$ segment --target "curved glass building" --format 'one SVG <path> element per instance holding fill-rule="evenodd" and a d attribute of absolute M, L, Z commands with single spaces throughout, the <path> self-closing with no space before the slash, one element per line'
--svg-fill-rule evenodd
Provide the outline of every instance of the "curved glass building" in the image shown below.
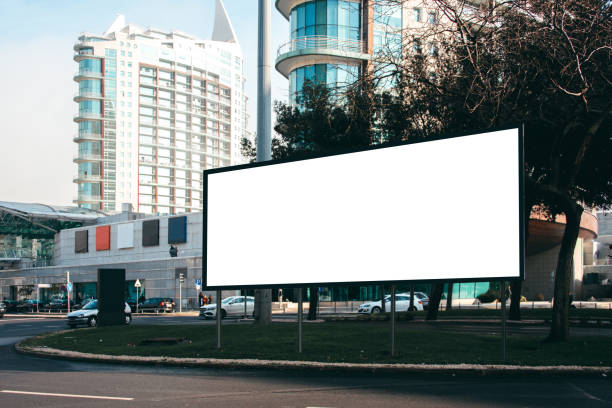
<path fill-rule="evenodd" d="M 295 102 L 295 98 L 300 92 L 305 81 L 325 84 L 332 88 L 341 88 L 355 81 L 366 67 L 371 55 L 370 43 L 367 39 L 368 19 L 364 17 L 364 10 L 368 10 L 367 1 L 344 0 L 312 0 L 308 1 L 292 0 L 276 0 L 276 7 L 290 23 L 290 40 L 279 48 L 276 60 L 276 69 L 289 80 L 289 93 L 291 102 Z"/>

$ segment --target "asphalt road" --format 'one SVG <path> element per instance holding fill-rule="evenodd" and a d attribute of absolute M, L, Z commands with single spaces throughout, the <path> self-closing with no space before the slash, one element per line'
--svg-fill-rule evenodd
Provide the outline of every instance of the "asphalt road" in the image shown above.
<path fill-rule="evenodd" d="M 37 334 L 66 328 L 64 321 L 51 319 L 8 318 L 0 320 L 0 407 L 105 407 L 109 406 L 148 407 L 206 406 L 221 407 L 508 407 L 612 407 L 612 382 L 610 378 L 582 378 L 534 376 L 509 377 L 488 375 L 475 376 L 423 375 L 394 375 L 250 370 L 175 368 L 96 364 L 47 359 L 20 355 L 14 352 L 13 345 L 16 341 Z M 191 321 L 195 324 L 214 324 L 214 322 L 202 322 L 190 317 L 141 317 L 134 319 L 134 324 L 153 323 L 167 324 L 170 318 L 172 322 Z"/>

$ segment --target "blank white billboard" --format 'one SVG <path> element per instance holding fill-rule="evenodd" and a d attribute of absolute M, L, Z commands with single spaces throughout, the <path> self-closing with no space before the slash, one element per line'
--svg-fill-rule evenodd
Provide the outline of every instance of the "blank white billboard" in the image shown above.
<path fill-rule="evenodd" d="M 473 135 L 276 164 L 211 170 L 205 171 L 205 200 L 204 275 L 205 285 L 210 288 L 284 285 L 445 280 L 515 278 L 523 274 L 522 199 L 522 135 L 517 128 Z"/>

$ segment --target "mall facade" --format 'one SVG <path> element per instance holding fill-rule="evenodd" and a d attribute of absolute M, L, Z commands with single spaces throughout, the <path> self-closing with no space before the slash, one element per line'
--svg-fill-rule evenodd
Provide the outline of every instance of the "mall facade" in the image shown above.
<path fill-rule="evenodd" d="M 152 216 L 132 211 L 132 205 L 125 203 L 122 212 L 111 216 L 90 217 L 78 228 L 63 229 L 55 234 L 53 248 L 54 256 L 46 265 L 36 266 L 24 259 L 7 262 L 0 257 L 0 299 L 24 300 L 40 298 L 42 302 L 66 296 L 66 280 L 68 272 L 73 286 L 71 302 L 96 295 L 97 270 L 101 268 L 120 268 L 126 270 L 126 298 L 136 298 L 135 282 L 139 279 L 142 285 L 138 292 L 146 297 L 170 297 L 177 303 L 181 292 L 184 308 L 196 307 L 199 292 L 195 281 L 202 278 L 203 213 L 197 212 L 163 216 Z M 541 298 L 549 301 L 553 295 L 552 273 L 555 268 L 565 221 L 561 216 L 553 222 L 532 215 L 526 261 L 526 279 L 523 285 L 523 294 L 529 300 Z M 597 255 L 592 241 L 597 232 L 597 216 L 586 211 L 582 218 L 580 233 L 575 252 L 571 290 L 577 300 L 583 299 L 584 269 L 601 264 L 602 248 Z M 319 287 L 321 301 L 362 301 L 380 298 L 380 286 L 364 285 Z M 453 298 L 470 302 L 489 289 L 489 282 L 463 282 L 453 284 Z M 274 300 L 281 289 L 285 300 L 297 301 L 296 292 L 290 288 L 274 288 Z M 415 290 L 429 293 L 429 284 L 415 284 Z M 231 290 L 222 292 L 224 297 L 246 292 Z M 398 285 L 398 292 L 409 292 L 409 285 Z M 171 255 L 171 247 L 178 249 L 175 257 Z M 442 223 L 445 215 L 439 214 L 437 222 Z M 179 278 L 181 274 L 185 277 L 182 286 Z M 214 290 L 205 295 L 215 296 Z M 49 287 L 38 288 L 39 283 Z"/>

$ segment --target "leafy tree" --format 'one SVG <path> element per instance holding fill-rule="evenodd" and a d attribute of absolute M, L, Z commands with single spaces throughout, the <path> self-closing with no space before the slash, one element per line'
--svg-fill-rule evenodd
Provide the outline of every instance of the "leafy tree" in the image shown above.
<path fill-rule="evenodd" d="M 287 159 L 312 157 L 362 148 L 371 144 L 373 139 L 373 116 L 375 112 L 373 94 L 366 81 L 357 86 L 344 89 L 339 92 L 320 84 L 306 82 L 295 106 L 279 102 L 274 103 L 277 121 L 274 129 L 278 136 L 272 139 L 272 159 Z M 308 320 L 316 319 L 318 296 L 318 288 L 313 286 L 310 290 L 310 306 Z"/>
<path fill-rule="evenodd" d="M 609 207 L 612 190 L 611 132 L 612 30 L 611 2 L 604 0 L 586 0 L 578 2 L 569 0 L 511 0 L 485 3 L 478 9 L 474 9 L 470 2 L 451 0 L 433 0 L 439 10 L 440 23 L 429 31 L 419 33 L 421 43 L 436 43 L 439 51 L 431 55 L 417 54 L 405 58 L 395 67 L 403 78 L 397 85 L 403 88 L 387 95 L 388 105 L 381 108 L 395 110 L 386 114 L 387 123 L 383 125 L 394 137 L 407 137 L 397 127 L 398 118 L 423 118 L 422 136 L 427 137 L 441 133 L 496 128 L 523 123 L 525 127 L 527 215 L 535 205 L 551 217 L 564 213 L 566 222 L 555 274 L 554 302 L 550 340 L 565 340 L 568 336 L 568 312 L 571 263 L 584 207 Z M 520 284 L 514 283 L 511 311 L 518 312 L 517 303 L 520 299 Z M 411 33 L 405 32 L 406 41 L 412 41 Z M 405 42 L 404 50 L 410 49 Z"/>

